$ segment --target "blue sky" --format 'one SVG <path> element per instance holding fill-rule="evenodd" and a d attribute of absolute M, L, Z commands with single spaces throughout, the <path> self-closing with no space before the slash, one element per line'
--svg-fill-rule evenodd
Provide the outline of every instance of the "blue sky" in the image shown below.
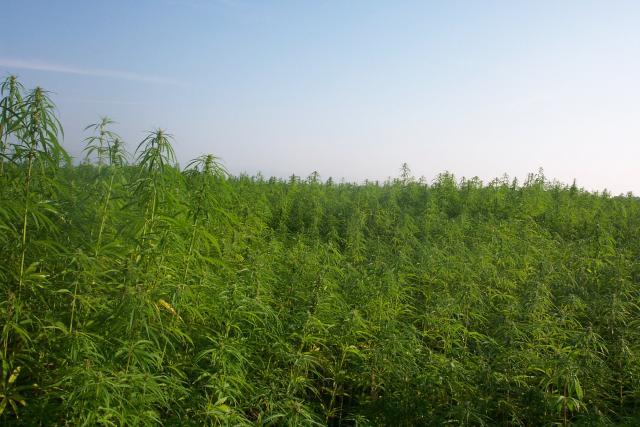
<path fill-rule="evenodd" d="M 181 164 L 204 152 L 222 156 L 231 172 L 282 176 L 308 175 L 316 169 L 322 176 L 358 180 L 397 176 L 401 163 L 408 162 L 415 175 L 432 179 L 441 171 L 488 180 L 504 173 L 521 178 L 543 166 L 546 175 L 570 183 L 574 178 L 587 189 L 640 192 L 640 1 L 605 1 L 273 1 L 221 0 L 51 1 L 6 1 L 0 33 L 0 74 L 17 73 L 28 88 L 39 85 L 53 92 L 65 129 L 65 143 L 73 155 L 80 155 L 84 127 L 106 114 L 118 122 L 116 129 L 133 148 L 155 126 L 173 133 Z"/>

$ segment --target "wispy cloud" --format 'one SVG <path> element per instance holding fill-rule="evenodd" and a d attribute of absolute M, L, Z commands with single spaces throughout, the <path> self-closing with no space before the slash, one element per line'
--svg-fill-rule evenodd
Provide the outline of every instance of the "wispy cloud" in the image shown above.
<path fill-rule="evenodd" d="M 84 104 L 100 104 L 111 105 L 134 106 L 145 106 L 149 104 L 141 102 L 127 101 L 117 100 L 101 99 L 81 98 L 58 96 L 56 99 L 61 103 Z"/>
<path fill-rule="evenodd" d="M 181 83 L 172 79 L 151 75 L 132 73 L 124 71 L 103 69 L 82 68 L 78 67 L 35 60 L 0 57 L 0 67 L 19 69 L 24 69 L 59 73 L 80 75 L 96 77 L 120 79 L 155 84 L 163 84 L 178 85 Z"/>
<path fill-rule="evenodd" d="M 169 4 L 183 6 L 187 5 L 196 6 L 207 6 L 216 5 L 229 6 L 233 7 L 242 5 L 240 0 L 165 0 Z"/>

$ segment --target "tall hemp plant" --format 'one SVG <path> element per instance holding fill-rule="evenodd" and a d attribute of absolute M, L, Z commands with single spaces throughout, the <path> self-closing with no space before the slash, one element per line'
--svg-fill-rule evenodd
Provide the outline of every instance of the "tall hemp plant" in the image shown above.
<path fill-rule="evenodd" d="M 85 130 L 92 130 L 94 134 L 85 139 L 86 146 L 84 150 L 87 160 L 94 157 L 97 162 L 97 169 L 96 190 L 100 196 L 97 200 L 100 206 L 95 210 L 99 216 L 96 222 L 97 226 L 97 231 L 91 233 L 96 236 L 95 241 L 94 256 L 98 255 L 101 247 L 106 224 L 111 206 L 116 183 L 120 179 L 122 184 L 123 169 L 126 164 L 126 154 L 121 137 L 109 128 L 116 122 L 105 116 L 98 122 L 86 127 Z M 105 175 L 103 172 L 105 165 L 107 170 Z"/>
<path fill-rule="evenodd" d="M 228 191 L 226 180 L 229 174 L 217 157 L 210 154 L 201 156 L 193 160 L 187 165 L 186 172 L 188 179 L 190 180 L 192 199 L 188 214 L 191 231 L 187 250 L 183 264 L 182 282 L 186 284 L 190 268 L 196 256 L 201 253 L 200 245 L 205 244 L 207 248 L 212 246 L 219 251 L 220 247 L 216 236 L 211 233 L 212 219 L 218 216 L 225 216 L 225 212 L 220 207 L 220 193 Z"/>
<path fill-rule="evenodd" d="M 15 75 L 9 75 L 0 85 L 0 177 L 4 172 L 5 162 L 9 160 L 9 139 L 11 135 L 15 135 L 20 129 L 22 125 L 20 114 L 23 104 L 23 98 L 24 88 Z"/>
<path fill-rule="evenodd" d="M 25 405 L 25 400 L 7 397 L 7 389 L 25 387 L 31 390 L 35 387 L 21 384 L 21 379 L 26 377 L 36 381 L 45 372 L 37 368 L 50 357 L 41 351 L 40 345 L 46 345 L 49 339 L 44 332 L 54 316 L 46 316 L 47 310 L 55 307 L 57 301 L 48 282 L 64 249 L 55 240 L 63 219 L 57 197 L 63 190 L 56 178 L 58 168 L 63 160 L 68 161 L 69 157 L 61 145 L 62 127 L 56 115 L 56 109 L 47 92 L 40 87 L 21 95 L 22 88 L 12 76 L 2 86 L 8 89 L 6 98 L 2 99 L 3 158 L 10 161 L 12 172 L 10 178 L 3 175 L 7 188 L 2 192 L 7 195 L 3 211 L 7 218 L 7 234 L 14 243 L 14 250 L 6 252 L 6 264 L 9 269 L 6 274 L 4 291 L 6 298 L 4 303 L 6 318 L 2 333 L 2 357 L 5 394 L 1 404 L 3 411 L 8 403 L 17 414 L 16 400 Z M 11 136 L 13 140 L 10 151 L 7 142 Z"/>

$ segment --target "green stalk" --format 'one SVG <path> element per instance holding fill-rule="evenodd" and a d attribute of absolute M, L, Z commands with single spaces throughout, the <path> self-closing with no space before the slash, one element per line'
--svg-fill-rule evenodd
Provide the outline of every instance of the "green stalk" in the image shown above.
<path fill-rule="evenodd" d="M 155 222 L 155 216 L 157 200 L 157 193 L 155 185 L 154 184 L 153 192 L 150 221 L 149 234 L 153 233 L 153 229 Z"/>
<path fill-rule="evenodd" d="M 71 313 L 70 320 L 69 333 L 71 334 L 73 331 L 74 320 L 76 307 L 76 303 L 78 291 L 78 282 L 76 279 L 74 286 L 74 291 L 72 303 Z"/>
<path fill-rule="evenodd" d="M 5 138 L 4 131 L 4 124 L 0 122 L 0 175 L 1 177 L 4 173 L 4 157 L 6 146 L 7 139 Z"/>
<path fill-rule="evenodd" d="M 27 232 L 29 205 L 30 197 L 29 197 L 31 177 L 32 176 L 33 158 L 33 151 L 31 151 L 28 156 L 28 164 L 27 175 L 25 179 L 25 205 L 23 215 L 22 240 L 22 247 L 20 268 L 19 281 L 19 293 L 22 289 L 24 278 L 24 270 L 26 250 Z"/>
<path fill-rule="evenodd" d="M 98 234 L 94 256 L 97 257 L 101 244 L 103 233 L 105 227 L 108 208 L 110 201 L 115 174 L 112 172 L 110 179 L 105 202 L 103 209 L 101 221 Z"/>
<path fill-rule="evenodd" d="M 183 283 L 186 283 L 186 279 L 188 274 L 189 266 L 195 243 L 197 228 L 198 218 L 196 216 L 192 225 L 192 233 L 189 247 L 185 262 L 185 268 L 183 276 Z"/>
<path fill-rule="evenodd" d="M 201 211 L 201 206 L 198 206 L 194 214 L 194 219 L 192 225 L 192 233 L 189 246 L 188 252 L 186 256 L 185 263 L 185 268 L 183 276 L 183 283 L 186 283 L 186 279 L 187 277 L 191 259 L 195 245 L 199 215 Z M 205 190 L 205 181 L 203 180 L 198 199 L 199 202 L 202 203 L 203 197 L 202 196 Z"/>
<path fill-rule="evenodd" d="M 146 218 L 142 230 L 141 237 L 140 250 L 143 249 L 147 239 L 147 236 L 153 232 L 153 224 L 155 217 L 156 199 L 156 195 L 155 186 L 154 186 L 152 199 L 150 209 L 148 206 L 145 212 L 145 216 Z M 146 213 L 150 211 L 150 215 Z"/>

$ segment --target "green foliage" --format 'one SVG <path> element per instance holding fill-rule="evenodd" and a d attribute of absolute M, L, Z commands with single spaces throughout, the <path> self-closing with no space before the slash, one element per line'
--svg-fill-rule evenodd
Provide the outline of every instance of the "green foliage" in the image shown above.
<path fill-rule="evenodd" d="M 486 183 L 442 173 L 431 183 L 414 179 L 405 163 L 398 178 L 379 183 L 350 184 L 321 179 L 318 173 L 286 180 L 230 175 L 214 155 L 199 156 L 180 171 L 169 134 L 152 130 L 137 147 L 132 165 L 109 117 L 87 127 L 86 159 L 73 167 L 61 143 L 62 131 L 52 100 L 42 88 L 27 92 L 13 76 L 1 84 L 0 117 L 0 329 L 0 422 L 4 425 L 575 425 L 637 425 L 640 402 L 640 203 L 633 195 L 614 197 L 548 181 L 540 170 L 521 185 L 505 177 Z"/>

